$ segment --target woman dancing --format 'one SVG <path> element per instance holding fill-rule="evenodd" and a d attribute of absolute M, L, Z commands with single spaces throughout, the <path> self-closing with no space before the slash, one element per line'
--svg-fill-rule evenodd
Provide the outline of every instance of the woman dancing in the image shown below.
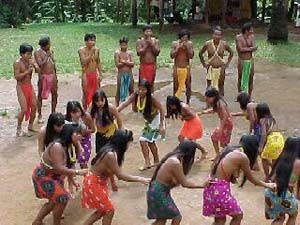
<path fill-rule="evenodd" d="M 83 175 L 87 174 L 87 170 L 81 170 L 67 169 L 66 164 L 70 159 L 68 149 L 71 145 L 79 142 L 80 138 L 80 129 L 78 125 L 66 124 L 61 131 L 60 138 L 50 143 L 42 155 L 41 162 L 34 168 L 32 175 L 33 186 L 37 197 L 43 199 L 48 199 L 48 202 L 43 205 L 35 219 L 33 225 L 43 225 L 43 220 L 51 211 L 53 215 L 53 225 L 61 225 L 61 218 L 64 210 L 70 198 L 70 194 L 66 190 L 63 185 L 65 176 L 75 177 L 77 175 Z M 77 187 L 79 186 L 74 180 L 73 185 Z"/>
<path fill-rule="evenodd" d="M 142 113 L 145 120 L 145 125 L 142 131 L 142 134 L 140 138 L 140 143 L 145 162 L 143 167 L 140 168 L 141 171 L 149 169 L 153 166 L 157 165 L 159 162 L 158 147 L 157 149 L 156 141 L 163 135 L 164 131 L 163 125 L 164 123 L 164 111 L 161 104 L 158 99 L 152 96 L 151 88 L 151 84 L 145 80 L 141 80 L 138 86 L 138 91 L 133 94 L 124 102 L 118 107 L 118 111 L 120 112 L 132 103 L 133 105 L 133 110 L 136 112 Z M 154 159 L 154 163 L 155 164 L 151 165 L 149 154 L 149 148 L 152 153 Z"/>
<path fill-rule="evenodd" d="M 155 219 L 155 222 L 151 225 L 166 225 L 167 220 L 171 220 L 171 225 L 179 225 L 181 221 L 182 217 L 175 203 L 170 194 L 170 190 L 175 187 L 181 185 L 187 188 L 203 188 L 207 185 L 207 181 L 203 184 L 198 184 L 187 180 L 185 176 L 188 174 L 194 162 L 195 151 L 196 149 L 196 144 L 192 141 L 188 140 L 184 140 L 177 146 L 175 150 L 168 154 L 162 159 L 155 172 L 153 176 L 147 192 L 147 202 L 148 208 L 147 215 L 148 219 Z"/>
<path fill-rule="evenodd" d="M 125 154 L 128 148 L 129 143 L 133 141 L 132 132 L 127 130 L 117 130 L 106 145 L 102 148 L 92 160 L 91 164 L 92 164 L 91 172 L 85 177 L 83 182 L 82 199 L 82 207 L 84 208 L 97 210 L 85 221 L 84 225 L 91 225 L 102 218 L 102 225 L 111 225 L 114 214 L 114 208 L 112 203 L 109 197 L 107 186 L 107 179 L 112 176 L 115 175 L 121 180 L 129 182 L 139 182 L 143 184 L 149 184 L 149 179 L 137 176 L 132 176 L 122 172 L 121 167 L 124 160 Z"/>

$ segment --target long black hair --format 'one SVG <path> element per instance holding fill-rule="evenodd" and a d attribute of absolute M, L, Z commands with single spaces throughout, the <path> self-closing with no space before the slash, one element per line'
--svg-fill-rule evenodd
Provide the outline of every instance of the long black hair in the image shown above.
<path fill-rule="evenodd" d="M 173 120 L 175 116 L 176 120 L 177 119 L 179 114 L 181 113 L 181 108 L 182 108 L 180 99 L 175 96 L 167 96 L 166 104 L 167 112 L 167 116 L 165 117 L 170 118 L 171 116 Z M 176 109 L 172 109 L 171 106 L 176 106 Z"/>
<path fill-rule="evenodd" d="M 179 144 L 174 150 L 166 155 L 161 161 L 157 167 L 155 171 L 151 181 L 154 181 L 156 178 L 158 172 L 161 167 L 167 160 L 168 159 L 173 156 L 177 156 L 178 158 L 182 157 L 182 163 L 183 171 L 184 175 L 187 175 L 189 172 L 194 162 L 195 153 L 196 149 L 196 143 L 192 141 L 188 140 L 185 140 Z"/>
<path fill-rule="evenodd" d="M 152 105 L 152 88 L 151 84 L 148 81 L 141 79 L 138 85 L 140 87 L 145 87 L 147 91 L 146 94 L 146 103 L 145 108 L 143 112 L 143 115 L 146 119 L 151 117 Z M 136 92 L 135 95 L 135 107 L 137 104 L 138 96 L 138 92 Z"/>
<path fill-rule="evenodd" d="M 49 117 L 47 122 L 45 135 L 44 144 L 45 149 L 58 135 L 55 131 L 54 129 L 54 125 L 58 126 L 62 126 L 65 123 L 64 116 L 62 113 L 51 113 Z"/>
<path fill-rule="evenodd" d="M 226 146 L 220 155 L 217 159 L 215 165 L 213 166 L 212 173 L 213 177 L 216 173 L 218 167 L 222 160 L 223 159 L 230 153 L 240 148 L 242 148 L 244 153 L 245 153 L 250 162 L 250 169 L 253 169 L 253 167 L 257 158 L 258 154 L 258 147 L 259 145 L 257 139 L 255 135 L 244 135 L 240 140 L 240 145 L 234 146 Z M 236 179 L 233 175 L 229 178 L 232 183 L 236 183 Z M 242 187 L 245 183 L 246 181 L 246 177 L 244 176 L 242 182 L 240 186 Z"/>
<path fill-rule="evenodd" d="M 299 157 L 300 142 L 298 137 L 288 137 L 285 143 L 283 150 L 273 167 L 270 176 L 272 177 L 275 173 L 275 181 L 277 185 L 277 193 L 279 197 L 283 197 L 284 198 L 288 188 L 295 160 L 300 158 Z"/>
<path fill-rule="evenodd" d="M 245 92 L 241 92 L 237 97 L 237 100 L 236 101 L 240 104 L 240 108 L 243 110 L 246 110 L 247 109 L 247 105 L 251 102 L 251 98 L 249 94 Z"/>
<path fill-rule="evenodd" d="M 216 88 L 212 87 L 208 87 L 205 93 L 205 96 L 208 97 L 214 97 L 214 101 L 212 105 L 210 106 L 212 106 L 214 111 L 216 111 L 218 107 L 218 104 L 219 100 L 222 100 L 225 104 L 227 107 L 227 104 L 224 99 L 220 96 L 219 92 Z"/>
<path fill-rule="evenodd" d="M 133 141 L 133 132 L 128 130 L 124 130 L 118 129 L 110 139 L 108 143 L 101 148 L 101 150 L 96 150 L 97 153 L 95 157 L 91 160 L 91 165 L 95 165 L 99 159 L 102 160 L 108 152 L 116 152 L 117 156 L 118 166 L 122 166 L 124 160 L 125 152 L 126 152 L 128 147 L 128 143 Z"/>
<path fill-rule="evenodd" d="M 273 125 L 277 122 L 276 121 L 273 117 L 271 113 L 270 109 L 267 103 L 260 103 L 258 104 L 257 104 L 256 108 L 257 120 L 259 121 L 264 118 L 265 118 L 271 121 Z"/>
<path fill-rule="evenodd" d="M 82 117 L 85 113 L 81 105 L 78 101 L 69 101 L 67 104 L 66 108 L 66 112 L 65 119 L 67 121 L 72 122 L 72 118 L 71 113 L 75 113 L 79 111 L 80 111 L 82 115 Z"/>
<path fill-rule="evenodd" d="M 99 98 L 103 101 L 104 101 L 104 105 L 102 109 L 102 118 L 97 118 L 102 120 L 102 125 L 105 126 L 113 122 L 113 119 L 109 111 L 109 106 L 107 97 L 104 91 L 102 90 L 97 90 L 94 94 L 93 96 L 91 112 L 91 115 L 93 119 L 96 118 L 97 113 L 98 115 L 98 110 L 99 110 L 97 105 L 96 104 Z"/>

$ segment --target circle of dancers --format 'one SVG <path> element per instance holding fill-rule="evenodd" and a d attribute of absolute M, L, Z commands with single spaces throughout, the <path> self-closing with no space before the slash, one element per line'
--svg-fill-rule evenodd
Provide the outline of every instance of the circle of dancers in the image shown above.
<path fill-rule="evenodd" d="M 300 141 L 298 137 L 288 137 L 285 141 L 267 103 L 251 101 L 253 88 L 254 66 L 253 53 L 257 50 L 252 23 L 247 23 L 242 26 L 241 33 L 235 37 L 238 56 L 238 94 L 236 101 L 240 106 L 240 112 L 231 112 L 224 98 L 225 71 L 230 64 L 234 54 L 231 48 L 222 38 L 222 29 L 217 27 L 213 30 L 212 39 L 205 42 L 199 53 L 200 62 L 207 71 L 205 96 L 206 108 L 200 112 L 196 112 L 189 106 L 191 95 L 191 61 L 194 56 L 193 44 L 188 30 L 181 30 L 178 35 L 178 39 L 171 44 L 170 57 L 174 60 L 173 73 L 173 93 L 167 97 L 165 107 L 161 104 L 160 99 L 153 95 L 157 68 L 157 58 L 160 53 L 160 44 L 158 39 L 154 37 L 151 25 L 145 25 L 142 30 L 142 36 L 136 41 L 136 52 L 139 58 L 139 80 L 135 91 L 132 68 L 134 67 L 133 52 L 128 50 L 128 37 L 122 37 L 119 41 L 119 47 L 114 54 L 115 64 L 117 71 L 117 90 L 114 104 L 109 102 L 105 92 L 101 88 L 102 75 L 99 49 L 95 47 L 97 37 L 91 32 L 84 36 L 85 45 L 78 50 L 79 59 L 82 70 L 82 101 L 68 101 L 64 114 L 56 112 L 58 83 L 54 54 L 52 50 L 50 37 L 42 36 L 38 43 L 40 47 L 35 52 L 30 44 L 20 44 L 20 58 L 15 61 L 13 67 L 20 110 L 17 117 L 17 136 L 32 135 L 35 131 L 33 125 L 37 110 L 39 123 L 44 123 L 42 112 L 42 102 L 51 95 L 51 113 L 46 123 L 38 132 L 38 153 L 41 159 L 32 172 L 32 182 L 37 198 L 49 200 L 41 207 L 32 225 L 42 225 L 45 217 L 52 212 L 54 225 L 60 225 L 66 205 L 80 186 L 78 177 L 83 176 L 81 199 L 82 208 L 93 210 L 83 225 L 90 225 L 101 219 L 103 225 L 110 225 L 116 212 L 109 196 L 108 181 L 113 191 L 119 191 L 115 178 L 128 182 L 136 182 L 147 185 L 147 219 L 154 220 L 153 225 L 163 225 L 170 221 L 172 225 L 181 224 L 182 216 L 170 194 L 171 190 L 178 186 L 195 189 L 203 189 L 203 216 L 214 218 L 213 225 L 224 225 L 227 217 L 231 217 L 231 225 L 240 225 L 243 218 L 243 212 L 231 191 L 231 183 L 238 183 L 242 188 L 247 180 L 253 184 L 265 188 L 265 218 L 273 220 L 272 224 L 280 224 L 295 225 L 298 212 L 297 199 L 299 195 L 300 155 Z M 151 178 L 130 175 L 121 168 L 129 145 L 133 140 L 133 132 L 124 128 L 121 113 L 128 106 L 145 120 L 139 140 L 140 146 L 144 161 L 140 171 L 156 168 Z M 219 126 L 212 131 L 211 139 L 215 152 L 208 178 L 200 182 L 186 179 L 195 161 L 196 149 L 200 150 L 199 161 L 206 160 L 208 153 L 200 144 L 203 133 L 203 126 L 200 118 L 206 114 L 218 115 Z M 160 160 L 157 142 L 167 137 L 165 122 L 167 120 L 182 120 L 182 125 L 178 133 L 178 145 Z M 230 145 L 233 126 L 233 119 L 238 116 L 244 117 L 248 122 L 248 134 L 242 136 L 237 145 Z M 252 170 L 259 170 L 259 159 L 261 157 L 264 179 L 259 181 L 253 174 Z M 34 71 L 38 74 L 38 94 L 36 98 L 31 79 Z M 95 155 L 91 160 L 92 136 L 95 132 Z M 28 122 L 27 132 L 22 129 L 23 119 Z M 186 103 L 180 100 L 185 89 Z"/>

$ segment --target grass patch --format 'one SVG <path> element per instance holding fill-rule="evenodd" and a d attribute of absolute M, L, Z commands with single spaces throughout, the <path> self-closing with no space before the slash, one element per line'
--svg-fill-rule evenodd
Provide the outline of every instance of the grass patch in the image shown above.
<path fill-rule="evenodd" d="M 129 25 L 106 24 L 90 23 L 82 23 L 78 24 L 39 24 L 27 26 L 22 29 L 0 29 L 0 38 L 2 41 L 2 45 L 0 49 L 1 59 L 0 77 L 12 78 L 12 62 L 19 57 L 18 50 L 20 44 L 26 42 L 33 45 L 36 49 L 39 37 L 43 34 L 48 34 L 52 40 L 52 44 L 59 74 L 69 74 L 80 73 L 80 67 L 77 53 L 77 49 L 84 44 L 83 37 L 86 32 L 94 32 L 97 36 L 97 47 L 100 47 L 101 55 L 102 67 L 104 71 L 114 71 L 115 69 L 113 58 L 114 51 L 118 48 L 118 42 L 119 38 L 125 35 L 129 37 L 129 45 L 131 50 L 135 51 L 135 42 L 137 37 L 141 35 L 141 27 L 133 28 Z M 296 42 L 290 42 L 287 44 L 271 45 L 262 38 L 258 38 L 257 42 L 259 49 L 255 56 L 267 59 L 275 63 L 286 64 L 292 66 L 300 66 L 300 43 Z M 160 40 L 161 44 L 161 53 L 158 59 L 158 66 L 168 66 L 172 62 L 169 56 L 170 43 L 177 37 L 177 33 L 168 33 L 158 34 L 156 28 L 155 33 Z M 192 37 L 196 53 L 194 63 L 199 63 L 197 54 L 201 46 L 210 36 L 210 34 L 200 34 Z M 233 36 L 225 36 L 225 38 L 234 49 Z M 138 63 L 138 58 L 135 56 L 135 62 Z"/>

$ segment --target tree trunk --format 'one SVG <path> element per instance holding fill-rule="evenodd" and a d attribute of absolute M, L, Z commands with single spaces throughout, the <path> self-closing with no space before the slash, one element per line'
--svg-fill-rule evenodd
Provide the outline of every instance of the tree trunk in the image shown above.
<path fill-rule="evenodd" d="M 137 9 L 137 0 L 131 0 L 131 8 L 132 20 L 132 24 L 135 28 L 137 25 L 138 20 Z"/>
<path fill-rule="evenodd" d="M 151 0 L 146 0 L 146 4 L 147 16 L 147 24 L 150 24 L 151 22 L 151 9 L 150 4 Z"/>
<path fill-rule="evenodd" d="M 159 3 L 159 31 L 162 32 L 164 23 L 164 12 L 163 14 L 164 10 L 164 0 L 160 0 Z"/>
<path fill-rule="evenodd" d="M 272 0 L 272 14 L 271 21 L 268 32 L 268 41 L 272 43 L 282 42 L 286 42 L 288 39 L 287 19 L 287 10 L 286 3 L 287 5 L 287 0 Z"/>
<path fill-rule="evenodd" d="M 227 7 L 227 3 L 228 1 L 227 0 L 223 0 L 222 13 L 222 22 L 221 20 L 222 27 L 225 27 L 226 23 L 226 17 Z"/>
<path fill-rule="evenodd" d="M 293 14 L 294 8 L 295 0 L 291 0 L 290 3 L 290 5 L 288 13 L 288 21 L 292 22 L 293 20 L 292 16 L 293 18 Z"/>
<path fill-rule="evenodd" d="M 117 0 L 117 9 L 116 22 L 119 23 L 120 19 L 120 0 Z"/>
<path fill-rule="evenodd" d="M 60 8 L 61 13 L 62 17 L 62 22 L 65 22 L 65 11 L 64 6 L 65 6 L 63 1 L 61 1 L 60 4 L 61 7 Z"/>
<path fill-rule="evenodd" d="M 55 0 L 55 18 L 56 22 L 60 22 L 60 14 L 59 16 L 60 13 L 59 0 Z"/>
<path fill-rule="evenodd" d="M 257 0 L 251 0 L 251 16 L 252 20 L 255 20 L 256 22 L 257 18 Z"/>
<path fill-rule="evenodd" d="M 205 0 L 205 22 L 208 26 L 209 20 L 209 12 L 208 14 L 209 8 L 209 0 Z"/>
<path fill-rule="evenodd" d="M 121 0 L 121 24 L 124 24 L 125 22 L 125 7 L 124 0 Z"/>
<path fill-rule="evenodd" d="M 173 9 L 173 15 L 175 11 L 176 13 L 176 4 L 177 6 L 176 0 L 173 0 L 173 6 L 172 11 Z"/>
<path fill-rule="evenodd" d="M 263 0 L 262 3 L 262 21 L 264 24 L 265 20 L 266 8 L 266 0 Z"/>

